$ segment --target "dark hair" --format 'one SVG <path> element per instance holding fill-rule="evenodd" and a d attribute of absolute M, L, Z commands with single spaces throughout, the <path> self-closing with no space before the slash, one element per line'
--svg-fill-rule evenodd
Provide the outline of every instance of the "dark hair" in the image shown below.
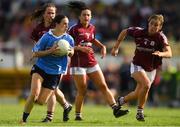
<path fill-rule="evenodd" d="M 51 7 L 53 7 L 57 9 L 54 3 L 46 3 L 46 4 L 39 8 L 34 11 L 31 16 L 31 20 L 33 20 L 37 19 L 42 18 L 42 16 L 46 10 L 46 8 Z"/>
<path fill-rule="evenodd" d="M 56 15 L 53 21 L 54 24 L 58 23 L 59 24 L 62 20 L 63 19 L 67 17 L 67 16 L 59 14 L 57 15 Z"/>
<path fill-rule="evenodd" d="M 80 1 L 71 1 L 66 5 L 71 9 L 78 15 L 80 15 L 82 11 L 87 9 L 90 10 L 89 6 L 88 8 L 87 6 L 84 2 Z"/>

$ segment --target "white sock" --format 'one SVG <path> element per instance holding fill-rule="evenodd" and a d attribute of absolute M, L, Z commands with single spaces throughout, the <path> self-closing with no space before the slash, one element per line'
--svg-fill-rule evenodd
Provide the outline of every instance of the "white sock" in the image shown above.
<path fill-rule="evenodd" d="M 142 108 L 138 108 L 137 111 L 137 113 L 139 113 L 143 114 L 143 109 Z"/>
<path fill-rule="evenodd" d="M 81 117 L 82 114 L 77 112 L 76 113 L 76 117 Z"/>
<path fill-rule="evenodd" d="M 67 109 L 69 107 L 69 103 L 66 102 L 63 106 L 64 109 Z"/>

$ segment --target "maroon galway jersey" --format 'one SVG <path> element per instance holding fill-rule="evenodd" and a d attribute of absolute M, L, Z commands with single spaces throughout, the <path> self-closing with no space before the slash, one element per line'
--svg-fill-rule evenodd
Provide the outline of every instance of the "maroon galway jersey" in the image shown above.
<path fill-rule="evenodd" d="M 31 34 L 31 37 L 30 37 L 33 41 L 37 42 L 42 36 L 42 35 L 48 31 L 50 30 L 48 29 L 54 28 L 54 25 L 50 25 L 49 27 L 45 27 L 44 24 L 45 23 L 41 23 L 37 25 L 33 30 Z"/>
<path fill-rule="evenodd" d="M 145 69 L 145 71 L 151 71 L 158 68 L 162 63 L 162 58 L 158 56 L 156 56 L 151 54 L 155 51 L 163 51 L 163 48 L 168 45 L 169 45 L 166 36 L 162 33 L 164 32 L 159 32 L 153 35 L 148 35 L 148 33 L 147 29 L 145 29 L 138 27 L 130 27 L 129 29 L 128 27 L 127 33 L 128 35 L 133 37 L 135 41 L 136 46 L 134 58 L 133 56 L 133 63 L 136 65 L 138 65 Z"/>
<path fill-rule="evenodd" d="M 75 41 L 75 46 L 81 45 L 79 46 L 84 46 L 92 48 L 92 42 L 95 38 L 95 26 L 94 26 L 91 24 L 86 28 L 82 26 L 83 25 L 79 23 L 75 25 L 70 28 L 69 33 L 74 39 Z M 71 67 L 92 67 L 97 64 L 97 62 L 94 55 L 94 52 L 90 53 L 87 53 L 89 54 L 79 51 L 77 51 L 75 50 L 74 54 L 71 59 Z"/>

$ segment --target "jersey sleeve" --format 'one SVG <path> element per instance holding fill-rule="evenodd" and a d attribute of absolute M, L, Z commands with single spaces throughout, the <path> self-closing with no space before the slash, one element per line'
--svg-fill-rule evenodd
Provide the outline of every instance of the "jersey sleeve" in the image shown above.
<path fill-rule="evenodd" d="M 164 48 L 164 46 L 169 46 L 168 40 L 166 36 L 165 36 L 163 32 L 160 32 L 160 40 L 162 43 Z"/>
<path fill-rule="evenodd" d="M 76 28 L 72 27 L 68 30 L 68 34 L 72 36 L 74 39 L 75 37 L 75 29 Z"/>
<path fill-rule="evenodd" d="M 46 49 L 46 45 L 48 40 L 48 38 L 47 34 L 44 34 L 35 45 L 32 50 L 32 52 L 36 52 L 45 50 Z"/>
<path fill-rule="evenodd" d="M 37 42 L 39 38 L 37 33 L 39 32 L 35 29 L 34 28 L 30 36 L 30 37 L 33 41 Z"/>
<path fill-rule="evenodd" d="M 74 47 L 74 40 L 72 36 L 70 36 L 70 42 L 69 40 L 71 47 Z"/>
<path fill-rule="evenodd" d="M 127 34 L 130 36 L 135 37 L 135 32 L 138 30 L 142 30 L 142 28 L 138 27 L 129 27 L 127 30 Z"/>
<path fill-rule="evenodd" d="M 67 40 L 72 48 L 73 46 L 74 48 L 74 41 L 73 37 L 69 34 L 67 34 Z"/>
<path fill-rule="evenodd" d="M 96 38 L 96 28 L 94 26 L 94 28 L 92 36 L 93 36 L 92 39 L 93 42 Z"/>

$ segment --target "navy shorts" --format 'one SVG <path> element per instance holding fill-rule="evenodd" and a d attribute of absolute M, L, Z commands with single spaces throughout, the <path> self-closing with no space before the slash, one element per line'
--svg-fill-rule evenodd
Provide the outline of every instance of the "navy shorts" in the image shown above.
<path fill-rule="evenodd" d="M 52 89 L 53 90 L 57 88 L 60 80 L 60 76 L 62 76 L 58 74 L 58 75 L 47 74 L 46 72 L 41 69 L 36 65 L 33 65 L 32 69 L 31 70 L 31 75 L 34 73 L 38 73 L 44 80 L 42 84 L 43 87 L 45 88 Z"/>

